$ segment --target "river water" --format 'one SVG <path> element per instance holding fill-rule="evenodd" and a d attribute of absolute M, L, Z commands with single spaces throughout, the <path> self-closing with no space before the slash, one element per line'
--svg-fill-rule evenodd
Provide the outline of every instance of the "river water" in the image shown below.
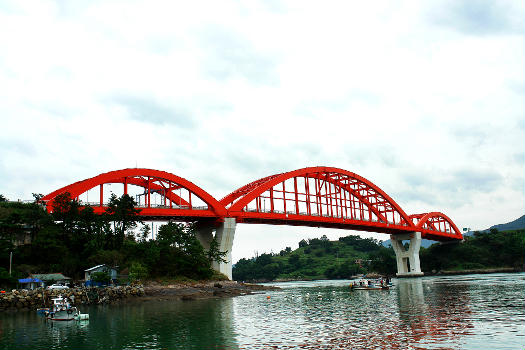
<path fill-rule="evenodd" d="M 394 287 L 387 291 L 349 291 L 349 281 L 328 281 L 273 283 L 283 289 L 256 294 L 231 298 L 187 301 L 151 301 L 130 305 L 120 305 L 81 307 L 81 312 L 91 314 L 88 322 L 51 323 L 45 321 L 34 312 L 0 313 L 0 349 L 249 349 L 518 349 L 525 349 L 525 273 L 509 274 L 472 275 L 394 280 Z"/>

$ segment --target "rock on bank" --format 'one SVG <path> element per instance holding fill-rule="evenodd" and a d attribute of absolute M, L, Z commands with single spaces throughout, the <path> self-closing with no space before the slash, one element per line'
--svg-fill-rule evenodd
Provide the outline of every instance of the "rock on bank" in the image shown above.
<path fill-rule="evenodd" d="M 32 310 L 43 307 L 49 307 L 52 303 L 51 299 L 59 295 L 66 297 L 71 300 L 74 305 L 88 305 L 95 304 L 110 303 L 121 300 L 143 296 L 145 294 L 143 285 L 137 285 L 135 286 L 123 286 L 100 288 L 93 287 L 85 288 L 74 288 L 59 290 L 36 289 L 34 290 L 15 290 L 0 294 L 0 311 L 25 309 Z"/>
<path fill-rule="evenodd" d="M 262 291 L 279 289 L 278 287 L 266 286 L 251 284 L 239 283 L 235 281 L 225 281 L 215 282 L 182 283 L 163 285 L 156 283 L 150 283 L 144 287 L 145 296 L 140 298 L 144 300 L 165 300 L 176 299 L 187 300 L 213 298 L 227 297 L 251 294 Z"/>

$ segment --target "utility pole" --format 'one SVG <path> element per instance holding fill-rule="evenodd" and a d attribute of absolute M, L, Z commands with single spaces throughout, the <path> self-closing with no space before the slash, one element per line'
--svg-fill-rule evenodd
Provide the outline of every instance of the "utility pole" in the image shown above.
<path fill-rule="evenodd" d="M 12 250 L 10 253 L 9 269 L 9 274 L 11 277 L 12 267 Z"/>

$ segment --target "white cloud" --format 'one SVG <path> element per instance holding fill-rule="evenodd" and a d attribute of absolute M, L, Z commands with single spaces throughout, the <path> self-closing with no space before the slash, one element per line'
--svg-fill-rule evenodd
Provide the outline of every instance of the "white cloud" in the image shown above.
<path fill-rule="evenodd" d="M 524 213 L 525 160 L 521 149 L 525 133 L 524 29 L 522 2 L 383 2 L 366 3 L 334 2 L 238 3 L 233 1 L 178 3 L 171 2 L 121 1 L 68 2 L 62 1 L 12 2 L 0 4 L 0 166 L 1 192 L 9 198 L 31 199 L 31 192 L 51 192 L 54 188 L 107 171 L 134 166 L 162 169 L 190 179 L 218 198 L 251 181 L 271 174 L 313 165 L 326 165 L 347 169 L 368 178 L 389 193 L 408 213 L 442 210 L 460 225 L 479 229 L 518 218 Z M 253 253 L 250 243 L 260 251 L 279 250 L 277 238 L 265 247 L 261 226 L 238 226 L 234 257 Z M 296 228 L 278 227 L 271 232 L 305 232 Z"/>

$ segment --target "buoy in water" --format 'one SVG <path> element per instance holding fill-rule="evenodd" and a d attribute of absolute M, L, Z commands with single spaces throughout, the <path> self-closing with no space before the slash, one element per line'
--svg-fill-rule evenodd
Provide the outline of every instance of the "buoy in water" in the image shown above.
<path fill-rule="evenodd" d="M 269 296 L 267 296 L 267 300 L 268 300 L 272 297 Z"/>

